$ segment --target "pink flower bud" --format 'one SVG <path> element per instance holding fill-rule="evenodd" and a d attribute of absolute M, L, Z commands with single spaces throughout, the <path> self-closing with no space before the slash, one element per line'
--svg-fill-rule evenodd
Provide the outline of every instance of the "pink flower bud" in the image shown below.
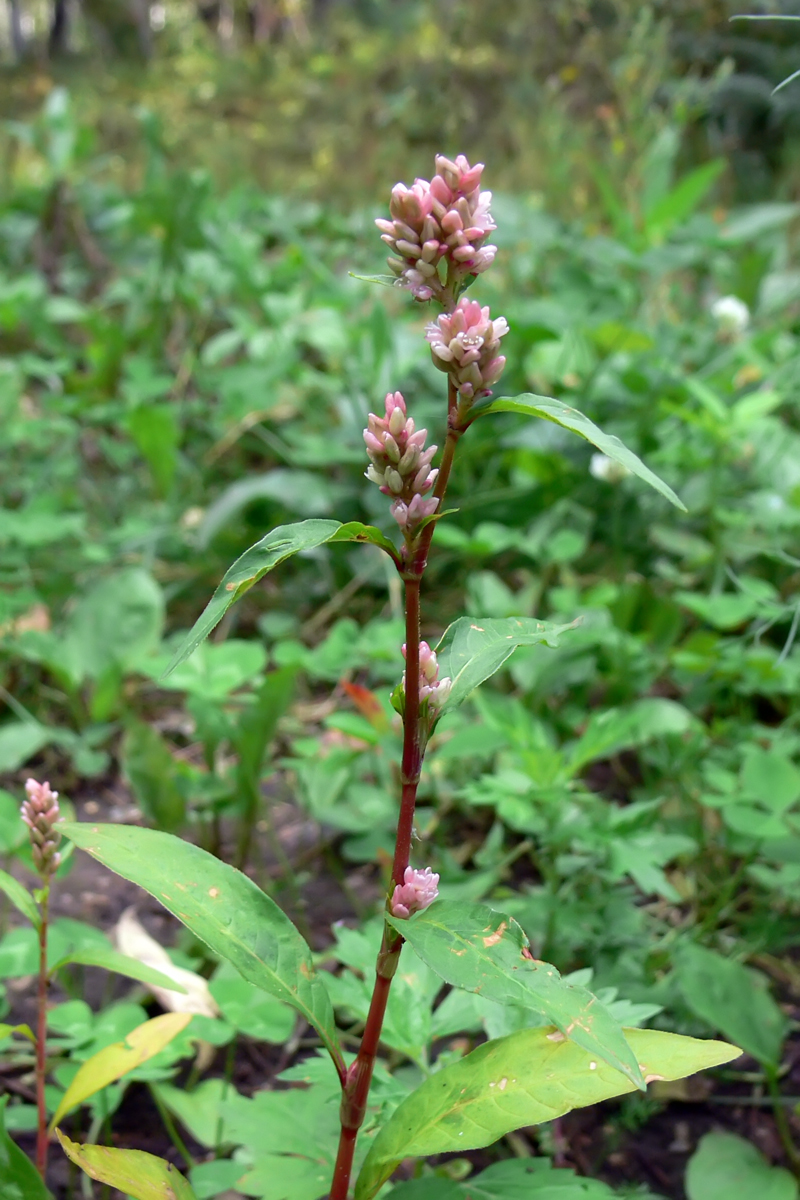
<path fill-rule="evenodd" d="M 419 649 L 419 689 L 420 701 L 428 701 L 428 711 L 435 713 L 441 709 L 449 696 L 453 681 L 448 677 L 438 680 L 439 667 L 435 653 L 425 641 L 421 641 Z M 403 685 L 404 691 L 406 686 L 406 674 L 403 673 Z M 403 657 L 406 658 L 406 644 L 402 648 Z"/>
<path fill-rule="evenodd" d="M 414 913 L 425 910 L 438 896 L 439 875 L 427 868 L 420 870 L 409 867 L 404 871 L 404 884 L 395 886 L 389 905 L 392 915 L 397 918 L 406 919 Z"/>

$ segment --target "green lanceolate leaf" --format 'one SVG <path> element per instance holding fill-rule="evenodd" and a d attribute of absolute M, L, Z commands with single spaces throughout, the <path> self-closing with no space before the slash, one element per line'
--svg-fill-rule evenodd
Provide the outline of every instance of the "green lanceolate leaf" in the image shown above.
<path fill-rule="evenodd" d="M 343 1069 L 331 1004 L 326 987 L 315 973 L 308 945 L 283 911 L 245 875 L 198 847 L 166 833 L 127 826 L 62 823 L 62 833 L 104 865 L 148 891 L 218 955 L 230 961 L 245 979 L 296 1008 L 321 1036 L 339 1070 Z"/>
<path fill-rule="evenodd" d="M 86 947 L 75 950 L 57 962 L 50 970 L 51 975 L 63 967 L 74 964 L 102 968 L 152 986 L 163 988 L 186 994 L 186 989 L 174 980 L 156 969 L 128 956 L 113 950 L 99 947 Z"/>
<path fill-rule="evenodd" d="M 98 1145 L 80 1145 L 70 1140 L 59 1130 L 57 1134 L 62 1147 L 69 1158 L 86 1172 L 94 1180 L 116 1187 L 119 1191 L 135 1200 L 196 1200 L 196 1195 L 188 1182 L 172 1164 L 144 1152 L 132 1150 L 120 1150 Z"/>
<path fill-rule="evenodd" d="M 6 871 L 0 869 L 0 892 L 4 893 L 15 907 L 29 920 L 37 930 L 40 924 L 40 917 L 38 908 L 33 898 L 25 887 Z"/>
<path fill-rule="evenodd" d="M 357 522 L 342 524 L 332 520 L 313 519 L 289 525 L 279 526 L 250 548 L 230 567 L 206 608 L 173 657 L 165 673 L 165 678 L 195 650 L 198 645 L 211 633 L 229 607 L 266 574 L 292 555 L 332 542 L 354 541 L 375 544 L 396 559 L 396 550 L 390 541 L 376 528 Z"/>
<path fill-rule="evenodd" d="M 546 1029 L 528 1029 L 484 1044 L 458 1062 L 434 1074 L 400 1104 L 372 1144 L 357 1181 L 355 1200 L 371 1200 L 402 1159 L 485 1147 L 515 1129 L 550 1121 L 572 1110 L 636 1090 L 633 1083 L 569 1039 L 552 1041 L 557 1032 Z M 657 1031 L 633 1029 L 625 1031 L 646 1079 L 674 1080 L 729 1061 L 739 1055 L 739 1049 L 719 1042 L 703 1041 Z"/>
<path fill-rule="evenodd" d="M 162 1051 L 189 1023 L 192 1018 L 191 1013 L 168 1013 L 145 1022 L 128 1034 L 124 1040 L 107 1046 L 82 1064 L 61 1099 L 50 1124 L 51 1131 L 62 1117 L 94 1094 L 144 1063 Z"/>
<path fill-rule="evenodd" d="M 42 1181 L 33 1164 L 27 1156 L 11 1139 L 5 1131 L 4 1112 L 8 1097 L 0 1098 L 0 1200 L 52 1200 L 52 1196 Z"/>
<path fill-rule="evenodd" d="M 532 394 L 523 394 L 514 398 L 498 398 L 475 408 L 476 415 L 501 412 L 509 412 L 546 419 L 577 434 L 595 446 L 603 453 L 646 482 L 679 509 L 686 511 L 685 507 L 673 490 L 653 472 L 614 435 L 606 434 L 581 412 L 556 399 Z"/>
<path fill-rule="evenodd" d="M 479 618 L 461 617 L 448 627 L 436 647 L 440 678 L 450 677 L 452 686 L 443 712 L 458 706 L 482 683 L 494 674 L 519 646 L 542 644 L 555 647 L 561 634 L 574 628 L 574 624 L 557 625 L 528 618 Z"/>
<path fill-rule="evenodd" d="M 503 1004 L 512 1004 L 536 1011 L 556 1026 L 560 1033 L 627 1076 L 635 1087 L 644 1088 L 644 1079 L 636 1057 L 618 1023 L 589 990 L 565 983 L 552 965 L 524 956 L 528 943 L 522 928 L 511 918 L 480 903 L 465 904 L 453 901 L 438 901 L 409 920 L 387 918 L 415 950 L 419 957 L 448 983 Z"/>

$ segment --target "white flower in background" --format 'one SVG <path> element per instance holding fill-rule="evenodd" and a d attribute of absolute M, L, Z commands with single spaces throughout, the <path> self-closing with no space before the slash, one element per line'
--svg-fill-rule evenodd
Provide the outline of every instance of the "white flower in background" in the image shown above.
<path fill-rule="evenodd" d="M 616 484 L 631 473 L 629 469 L 619 462 L 602 453 L 595 453 L 591 456 L 590 465 L 590 474 L 597 479 L 610 484 Z"/>
<path fill-rule="evenodd" d="M 734 338 L 739 336 L 745 332 L 750 322 L 750 310 L 746 303 L 734 295 L 727 295 L 716 299 L 710 306 L 711 314 L 718 324 L 720 333 L 727 337 Z"/>

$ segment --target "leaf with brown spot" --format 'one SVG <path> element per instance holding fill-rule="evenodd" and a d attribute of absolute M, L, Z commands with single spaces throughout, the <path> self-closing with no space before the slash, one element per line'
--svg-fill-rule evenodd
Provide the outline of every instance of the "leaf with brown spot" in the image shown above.
<path fill-rule="evenodd" d="M 458 706 L 481 684 L 495 674 L 519 646 L 541 645 L 556 646 L 560 635 L 574 628 L 577 622 L 566 625 L 559 625 L 528 618 L 481 619 L 480 624 L 473 618 L 461 617 L 449 626 L 435 648 L 439 664 L 441 678 L 449 677 L 453 682 L 443 712 Z"/>
<path fill-rule="evenodd" d="M 619 1024 L 589 991 L 563 981 L 554 966 L 526 957 L 527 940 L 521 927 L 510 917 L 480 904 L 439 901 L 407 920 L 388 919 L 427 964 L 448 983 L 501 1003 L 515 1005 L 537 1012 L 577 1044 L 625 1074 L 638 1088 L 645 1088 L 642 1072 Z"/>
<path fill-rule="evenodd" d="M 401 1103 L 373 1141 L 356 1183 L 355 1200 L 371 1200 L 402 1159 L 483 1148 L 516 1129 L 548 1122 L 572 1110 L 633 1091 L 635 1084 L 570 1040 L 554 1042 L 548 1029 L 528 1029 L 485 1043 L 459 1061 L 437 1071 Z M 716 1041 L 703 1041 L 659 1031 L 634 1029 L 625 1031 L 646 1072 L 673 1080 L 729 1061 L 741 1054 L 738 1048 Z"/>
<path fill-rule="evenodd" d="M 85 824 L 63 822 L 59 827 L 63 834 L 110 869 L 156 896 L 219 956 L 230 961 L 245 979 L 294 1007 L 318 1031 L 340 1074 L 344 1071 L 331 1002 L 326 987 L 314 969 L 308 944 L 282 910 L 247 876 L 198 847 L 175 836 L 158 831 L 123 825 L 93 826 L 90 833 Z M 168 900 L 162 889 L 165 877 L 184 893 L 179 901 Z M 212 900 L 206 888 L 218 888 L 220 895 Z M 204 887 L 197 887 L 197 879 L 203 879 Z"/>

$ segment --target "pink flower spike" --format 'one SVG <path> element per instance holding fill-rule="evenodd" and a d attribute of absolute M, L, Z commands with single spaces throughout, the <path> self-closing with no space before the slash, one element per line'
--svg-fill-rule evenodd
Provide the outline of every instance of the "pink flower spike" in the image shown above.
<path fill-rule="evenodd" d="M 390 911 L 395 918 L 408 919 L 412 914 L 426 909 L 438 896 L 439 875 L 433 872 L 428 866 L 423 870 L 408 867 L 405 871 L 403 884 L 395 886 L 390 902 Z"/>
<path fill-rule="evenodd" d="M 29 777 L 25 785 L 27 799 L 21 804 L 20 816 L 29 829 L 33 861 L 41 876 L 45 878 L 53 874 L 60 864 L 60 856 L 57 851 L 61 836 L 55 826 L 60 817 L 60 811 L 58 803 L 58 793 L 52 790 L 48 782 L 41 783 Z"/>

